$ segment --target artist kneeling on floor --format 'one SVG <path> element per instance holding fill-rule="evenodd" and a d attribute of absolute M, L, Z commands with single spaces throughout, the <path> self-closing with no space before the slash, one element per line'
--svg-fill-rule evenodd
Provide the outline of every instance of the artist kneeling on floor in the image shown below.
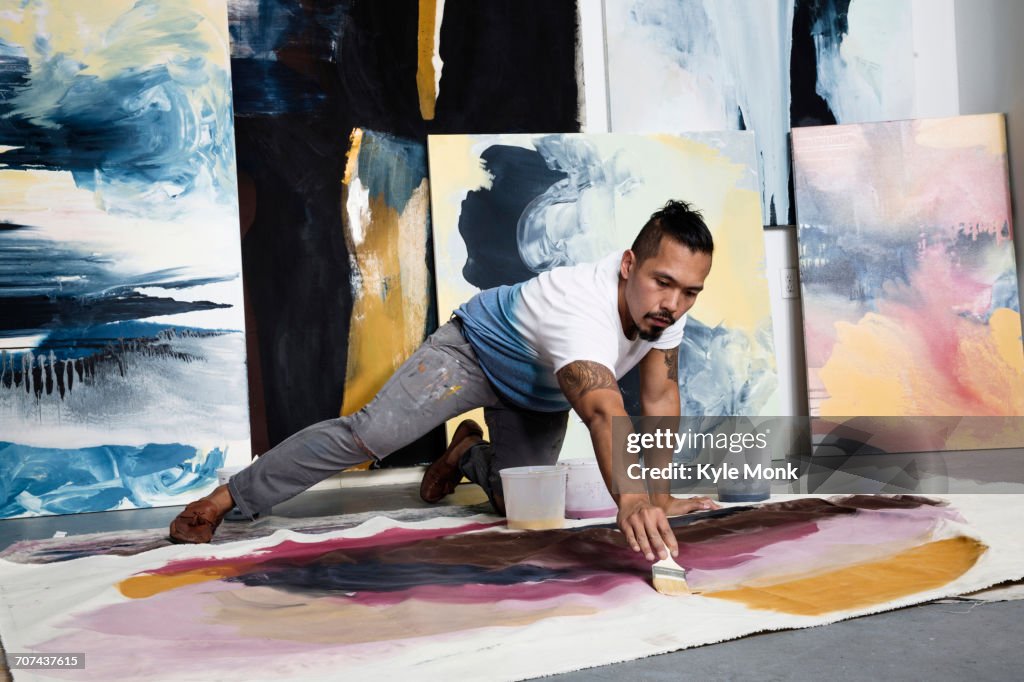
<path fill-rule="evenodd" d="M 627 416 L 617 379 L 639 363 L 643 415 L 679 415 L 678 352 L 688 310 L 693 306 L 712 265 L 713 239 L 700 214 L 683 201 L 671 201 L 651 216 L 628 251 L 612 253 L 598 262 L 555 268 L 523 283 L 484 290 L 463 305 L 397 371 L 368 405 L 353 415 L 316 423 L 277 445 L 208 496 L 188 505 L 170 525 L 170 538 L 177 542 L 208 542 L 225 514 L 235 505 L 249 518 L 299 493 L 331 475 L 370 458 L 381 459 L 457 415 L 482 406 L 492 441 L 484 441 L 481 427 L 472 420 L 461 421 L 445 453 L 426 470 L 419 493 L 426 502 L 436 502 L 452 492 L 463 476 L 481 486 L 498 513 L 505 513 L 499 471 L 507 467 L 554 464 L 558 457 L 571 406 L 587 425 L 605 482 L 611 487 L 613 472 L 612 419 Z M 707 498 L 675 499 L 667 493 L 625 492 L 615 495 L 619 509 L 617 522 L 632 548 L 650 559 L 677 554 L 677 544 L 666 517 L 717 506 Z"/>

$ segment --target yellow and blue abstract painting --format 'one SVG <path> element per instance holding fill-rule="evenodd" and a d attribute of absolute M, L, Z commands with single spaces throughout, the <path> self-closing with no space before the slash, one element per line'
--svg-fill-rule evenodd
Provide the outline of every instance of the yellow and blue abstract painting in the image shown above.
<path fill-rule="evenodd" d="M 121 0 L 99 3 L 27 0 L 0 13 L 0 517 L 73 513 L 182 503 L 213 487 L 218 466 L 249 461 L 244 329 L 226 7 L 225 2 Z"/>
<path fill-rule="evenodd" d="M 743 130 L 679 135 L 573 134 L 529 135 L 431 135 L 429 153 L 439 316 L 443 317 L 481 289 L 523 281 L 554 267 L 589 262 L 629 247 L 651 213 L 670 199 L 685 199 L 701 210 L 715 240 L 715 262 L 700 298 L 689 315 L 679 355 L 681 412 L 688 416 L 770 416 L 779 413 L 779 395 L 764 256 L 754 135 Z M 628 411 L 639 415 L 639 376 L 633 371 L 620 381 Z M 563 457 L 590 447 L 587 429 L 572 420 Z"/>

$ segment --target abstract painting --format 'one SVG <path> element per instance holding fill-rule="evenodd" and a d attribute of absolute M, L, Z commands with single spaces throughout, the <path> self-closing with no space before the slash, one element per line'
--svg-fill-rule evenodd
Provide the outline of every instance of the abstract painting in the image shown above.
<path fill-rule="evenodd" d="M 341 412 L 345 416 L 357 411 L 370 401 L 391 375 L 419 346 L 428 330 L 436 326 L 429 255 L 430 229 L 425 149 L 422 144 L 358 128 L 353 131 L 343 184 L 346 247 L 350 256 L 352 303 L 351 328 L 365 333 L 350 335 L 346 368 L 346 386 Z"/>
<path fill-rule="evenodd" d="M 753 130 L 756 135 L 765 225 L 792 224 L 788 133 L 791 126 L 828 124 L 906 118 L 913 114 L 914 51 L 910 0 L 787 0 L 780 2 L 746 2 L 739 0 L 619 0 L 605 3 L 611 130 L 618 132 Z"/>
<path fill-rule="evenodd" d="M 178 504 L 213 487 L 216 467 L 250 461 L 244 331 L 226 9 L 223 3 L 193 1 L 157 2 L 125 0 L 97 4 L 36 0 L 10 7 L 0 14 L 0 423 L 0 517 L 69 513 Z"/>
<path fill-rule="evenodd" d="M 39 565 L 0 561 L 0 628 L 9 651 L 84 651 L 88 679 L 158 680 L 203 677 L 227 680 L 385 678 L 413 669 L 422 678 L 472 677 L 484 668 L 492 679 L 520 679 L 647 656 L 772 629 L 808 627 L 972 591 L 1022 576 L 1021 506 L 978 494 L 950 504 L 917 497 L 794 498 L 757 507 L 736 507 L 677 518 L 672 521 L 693 596 L 665 597 L 651 588 L 649 563 L 628 548 L 619 532 L 607 524 L 546 531 L 509 532 L 496 517 L 483 516 L 403 524 L 379 517 L 349 530 L 313 536 L 284 531 L 260 540 L 208 547 L 167 547 L 129 557 L 87 557 Z"/>
<path fill-rule="evenodd" d="M 428 132 L 570 131 L 579 129 L 576 7 L 574 0 L 495 0 L 483 12 L 473 0 L 432 0 L 304 2 L 297 0 L 229 0 L 231 59 L 237 129 L 244 267 L 249 313 L 254 448 L 261 453 L 309 424 L 360 409 L 415 347 L 437 326 L 433 289 L 425 156 Z M 434 433 L 385 459 L 384 464 L 427 462 L 440 448 L 440 433 Z"/>
<path fill-rule="evenodd" d="M 1024 353 L 1012 232 L 1004 120 L 1001 114 L 938 119 L 806 128 L 793 131 L 799 250 L 811 411 L 815 416 L 1024 416 Z"/>
<path fill-rule="evenodd" d="M 650 215 L 670 199 L 685 199 L 701 210 L 715 240 L 714 266 L 695 307 L 690 312 L 680 353 L 681 406 L 684 415 L 775 415 L 778 409 L 777 382 L 761 228 L 755 155 L 751 133 L 727 132 L 675 136 L 598 134 L 431 136 L 429 144 L 439 311 L 444 317 L 481 289 L 523 281 L 553 267 L 592 261 L 629 246 Z M 563 450 L 569 457 L 574 447 L 590 448 L 586 429 L 571 419 L 569 439 Z M 639 415 L 635 370 L 622 381 L 629 411 Z"/>

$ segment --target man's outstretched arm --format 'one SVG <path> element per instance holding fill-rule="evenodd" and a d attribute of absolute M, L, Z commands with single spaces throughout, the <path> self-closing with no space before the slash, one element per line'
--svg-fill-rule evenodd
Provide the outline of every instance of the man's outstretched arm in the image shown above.
<path fill-rule="evenodd" d="M 614 471 L 612 436 L 613 417 L 627 417 L 621 393 L 612 371 L 600 363 L 576 360 L 557 372 L 559 384 L 568 401 L 588 427 L 599 465 L 606 484 L 613 493 L 619 508 L 617 522 L 633 550 L 642 552 L 649 561 L 678 554 L 678 546 L 663 510 L 653 503 L 646 492 L 623 492 L 615 495 L 612 482 L 617 476 L 619 481 L 626 481 L 625 471 Z"/>
<path fill-rule="evenodd" d="M 665 417 L 664 427 L 674 431 L 679 427 L 680 401 L 678 370 L 679 346 L 669 349 L 652 349 L 644 356 L 639 365 L 641 392 L 640 397 L 643 416 L 650 418 Z M 694 511 L 718 508 L 716 504 L 706 496 L 683 499 L 671 497 L 671 479 L 665 478 L 648 482 L 650 499 L 669 516 L 676 516 Z M 648 450 L 644 462 L 655 468 L 663 468 L 671 462 L 673 453 L 671 448 L 659 450 Z"/>

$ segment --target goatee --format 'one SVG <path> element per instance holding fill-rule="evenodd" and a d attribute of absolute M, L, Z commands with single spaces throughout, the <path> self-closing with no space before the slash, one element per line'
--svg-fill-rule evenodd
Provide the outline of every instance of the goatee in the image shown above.
<path fill-rule="evenodd" d="M 662 334 L 663 330 L 664 329 L 656 328 L 649 331 L 638 330 L 638 335 L 641 340 L 652 342 L 658 340 Z"/>

